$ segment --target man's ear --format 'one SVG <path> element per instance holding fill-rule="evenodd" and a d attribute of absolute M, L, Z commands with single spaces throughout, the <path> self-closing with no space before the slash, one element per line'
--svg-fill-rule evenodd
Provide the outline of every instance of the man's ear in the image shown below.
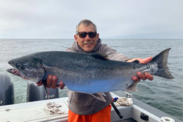
<path fill-rule="evenodd" d="M 99 33 L 97 33 L 97 38 L 99 38 Z"/>
<path fill-rule="evenodd" d="M 78 42 L 77 39 L 77 35 L 74 35 L 74 38 L 76 42 Z"/>
<path fill-rule="evenodd" d="M 99 39 L 99 34 L 98 32 L 96 36 L 97 40 Z"/>

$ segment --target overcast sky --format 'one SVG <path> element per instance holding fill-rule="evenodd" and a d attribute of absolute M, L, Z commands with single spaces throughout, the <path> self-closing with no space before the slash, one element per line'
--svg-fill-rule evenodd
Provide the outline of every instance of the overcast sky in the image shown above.
<path fill-rule="evenodd" d="M 183 39 L 183 4 L 182 0 L 71 0 L 6 0 L 0 0 L 0 38 L 38 38 L 69 39 L 73 39 L 75 32 L 75 28 L 79 21 L 84 19 L 88 19 L 92 21 L 96 24 L 97 28 L 100 38 L 105 39 Z"/>

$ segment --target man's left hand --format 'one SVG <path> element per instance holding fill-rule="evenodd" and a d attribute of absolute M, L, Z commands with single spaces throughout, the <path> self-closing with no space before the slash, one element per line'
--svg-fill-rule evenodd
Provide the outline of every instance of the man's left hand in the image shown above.
<path fill-rule="evenodd" d="M 146 72 L 145 73 L 137 72 L 137 77 L 135 76 L 132 77 L 132 80 L 138 82 L 142 79 L 143 80 L 149 79 L 150 81 L 153 80 L 153 76 Z M 149 57 L 144 59 L 138 58 L 136 58 L 128 60 L 127 62 L 132 62 L 136 60 L 140 61 L 138 62 L 144 64 L 151 62 L 151 60 L 154 58 L 151 57 Z"/>

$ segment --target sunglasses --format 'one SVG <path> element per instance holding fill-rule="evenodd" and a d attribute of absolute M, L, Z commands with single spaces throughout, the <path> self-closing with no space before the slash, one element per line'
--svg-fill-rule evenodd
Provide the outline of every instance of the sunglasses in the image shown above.
<path fill-rule="evenodd" d="M 85 38 L 87 35 L 88 34 L 90 38 L 92 38 L 96 37 L 97 33 L 95 32 L 88 32 L 90 33 L 84 32 L 77 32 L 77 34 L 78 34 L 80 38 Z"/>

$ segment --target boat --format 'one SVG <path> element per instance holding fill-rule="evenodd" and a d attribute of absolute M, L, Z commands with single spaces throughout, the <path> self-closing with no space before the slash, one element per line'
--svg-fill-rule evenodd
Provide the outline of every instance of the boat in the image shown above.
<path fill-rule="evenodd" d="M 50 90 L 49 97 L 51 99 L 47 99 L 47 97 L 44 92 L 44 89 L 41 85 L 41 87 L 37 87 L 34 82 L 28 82 L 27 87 L 27 101 L 26 103 L 14 104 L 14 87 L 10 80 L 9 76 L 2 74 L 0 74 L 0 122 L 67 122 L 68 120 L 68 97 L 59 98 L 58 89 L 58 88 Z M 172 116 L 165 113 L 153 107 L 146 104 L 141 101 L 136 99 L 130 94 L 126 92 L 116 91 L 115 92 L 111 92 L 111 94 L 114 98 L 118 98 L 122 97 L 131 98 L 133 99 L 133 105 L 129 106 L 124 106 L 118 105 L 116 106 L 122 117 L 119 117 L 119 116 L 114 108 L 111 109 L 111 122 L 181 122 L 181 121 Z M 53 103 L 57 104 L 61 106 L 60 108 L 62 112 L 61 114 L 53 114 L 44 109 L 44 108 L 47 103 Z"/>

